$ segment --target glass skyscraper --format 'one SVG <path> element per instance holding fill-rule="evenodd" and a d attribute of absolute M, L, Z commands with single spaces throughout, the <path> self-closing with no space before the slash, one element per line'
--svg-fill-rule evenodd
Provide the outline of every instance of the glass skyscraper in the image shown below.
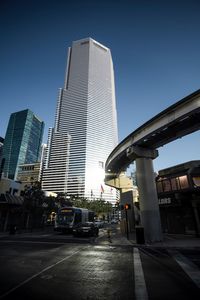
<path fill-rule="evenodd" d="M 35 115 L 28 109 L 22 111 L 16 112 L 11 114 L 8 125 L 4 142 L 2 159 L 3 163 L 3 176 L 12 179 L 16 179 L 17 175 L 18 165 L 23 164 L 34 163 L 38 161 L 40 153 L 42 140 L 43 136 L 44 127 L 44 123 Z"/>
<path fill-rule="evenodd" d="M 117 122 L 115 95 L 114 75 L 112 59 L 110 49 L 90 38 L 86 38 L 73 42 L 72 47 L 69 48 L 64 88 L 60 89 L 57 105 L 55 121 L 55 127 L 49 132 L 51 132 L 47 147 L 49 151 L 46 162 L 46 170 L 42 182 L 43 189 L 56 192 L 61 191 L 60 187 L 62 186 L 62 191 L 70 195 L 77 195 L 92 198 L 101 198 L 112 201 L 117 197 L 114 190 L 104 184 L 104 176 L 105 162 L 109 154 L 118 143 Z M 53 142 L 53 133 L 66 138 L 66 151 L 68 151 L 68 155 L 64 157 L 64 153 L 58 149 Z M 56 175 L 58 172 L 58 167 L 53 167 L 56 163 L 56 157 L 63 156 L 63 171 L 67 172 L 66 177 L 58 177 L 56 186 Z M 50 145 L 54 145 L 52 149 Z"/>

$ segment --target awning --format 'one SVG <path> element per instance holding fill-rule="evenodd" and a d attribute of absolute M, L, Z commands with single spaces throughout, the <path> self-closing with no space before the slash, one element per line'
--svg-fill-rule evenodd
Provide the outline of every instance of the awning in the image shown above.
<path fill-rule="evenodd" d="M 17 196 L 9 194 L 1 194 L 0 197 L 0 203 L 5 203 L 13 205 L 22 205 L 24 201 L 22 197 L 21 196 Z"/>

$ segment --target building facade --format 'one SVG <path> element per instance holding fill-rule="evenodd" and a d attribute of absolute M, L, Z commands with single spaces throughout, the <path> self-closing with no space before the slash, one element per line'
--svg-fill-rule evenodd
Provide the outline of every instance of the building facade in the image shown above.
<path fill-rule="evenodd" d="M 0 137 L 0 161 L 2 156 L 3 150 L 4 138 Z"/>
<path fill-rule="evenodd" d="M 47 147 L 46 150 L 42 175 L 42 189 L 45 191 L 57 193 L 67 193 L 67 181 L 69 161 L 69 157 L 70 137 L 69 135 L 61 132 L 56 132 L 53 128 L 49 128 Z"/>
<path fill-rule="evenodd" d="M 11 114 L 8 125 L 4 142 L 3 149 L 2 159 L 3 165 L 2 172 L 4 177 L 12 179 L 16 179 L 17 177 L 18 166 L 25 163 L 28 164 L 37 162 L 40 156 L 41 146 L 43 134 L 44 127 L 44 123 L 35 115 L 28 109 L 22 111 L 16 112 Z"/>
<path fill-rule="evenodd" d="M 0 137 L 0 179 L 2 174 L 4 161 L 2 161 L 3 150 L 4 138 Z"/>
<path fill-rule="evenodd" d="M 70 141 L 68 145 L 69 154 L 68 161 L 66 157 L 64 169 L 67 164 L 67 175 L 65 179 L 65 185 L 62 190 L 69 195 L 77 195 L 89 198 L 102 198 L 108 201 L 113 201 L 116 196 L 114 189 L 104 185 L 105 167 L 105 162 L 109 154 L 118 143 L 117 122 L 115 95 L 114 75 L 112 59 L 110 49 L 90 38 L 75 41 L 69 49 L 64 88 L 60 89 L 57 106 L 55 121 L 54 134 L 58 133 Z M 43 178 L 42 183 L 43 188 L 47 189 L 46 181 L 49 180 L 49 190 L 52 185 L 54 192 L 57 192 L 56 180 L 48 176 Z M 56 160 L 56 152 L 60 150 L 51 149 L 52 138 L 49 144 L 49 150 L 46 167 L 48 170 L 48 161 L 52 163 Z M 52 152 L 55 154 L 54 159 L 51 160 Z"/>
<path fill-rule="evenodd" d="M 181 164 L 165 169 L 159 171 L 156 180 L 156 184 L 157 188 L 159 205 L 160 209 L 161 220 L 163 232 L 171 233 L 194 234 L 200 237 L 200 161 L 199 160 L 195 161 L 191 161 Z"/>
<path fill-rule="evenodd" d="M 41 163 L 39 162 L 35 162 L 37 163 L 26 164 L 22 164 L 18 166 L 17 180 L 21 182 L 23 185 L 24 186 L 30 186 L 35 182 L 40 182 L 40 177 Z"/>

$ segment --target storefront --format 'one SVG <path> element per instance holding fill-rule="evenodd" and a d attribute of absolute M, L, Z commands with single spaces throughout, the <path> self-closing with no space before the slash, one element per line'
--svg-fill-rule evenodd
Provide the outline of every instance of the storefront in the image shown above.
<path fill-rule="evenodd" d="M 163 232 L 170 233 L 194 234 L 200 237 L 200 161 L 192 161 L 159 171 L 156 181 L 160 211 L 161 221 Z"/>

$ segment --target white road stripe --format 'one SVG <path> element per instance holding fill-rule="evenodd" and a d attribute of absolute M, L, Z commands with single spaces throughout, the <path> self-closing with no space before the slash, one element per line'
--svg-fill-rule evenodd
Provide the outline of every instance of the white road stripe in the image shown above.
<path fill-rule="evenodd" d="M 138 248 L 134 248 L 133 251 L 134 270 L 135 278 L 135 299 L 138 300 L 148 300 L 148 295 L 145 281 L 144 276 L 142 265 Z"/>
<path fill-rule="evenodd" d="M 61 245 L 68 244 L 65 242 L 55 242 L 51 241 L 53 242 L 47 241 L 38 241 L 22 240 L 4 240 L 0 241 L 0 243 L 21 243 L 36 244 L 48 244 L 52 245 L 53 244 L 57 244 Z"/>
<path fill-rule="evenodd" d="M 50 269 L 66 260 L 67 260 L 73 256 L 74 255 L 81 251 L 81 249 L 77 251 L 74 251 L 73 253 L 57 262 L 45 268 L 39 272 L 28 278 L 24 281 L 19 284 L 13 288 L 1 295 L 0 298 L 1 299 L 5 297 L 17 289 L 30 281 L 41 274 Z"/>
<path fill-rule="evenodd" d="M 168 249 L 168 251 L 172 256 L 174 259 L 181 267 L 184 271 L 192 280 L 197 286 L 199 289 L 200 287 L 200 271 L 197 265 L 196 265 L 191 261 L 179 252 L 176 250 Z"/>

